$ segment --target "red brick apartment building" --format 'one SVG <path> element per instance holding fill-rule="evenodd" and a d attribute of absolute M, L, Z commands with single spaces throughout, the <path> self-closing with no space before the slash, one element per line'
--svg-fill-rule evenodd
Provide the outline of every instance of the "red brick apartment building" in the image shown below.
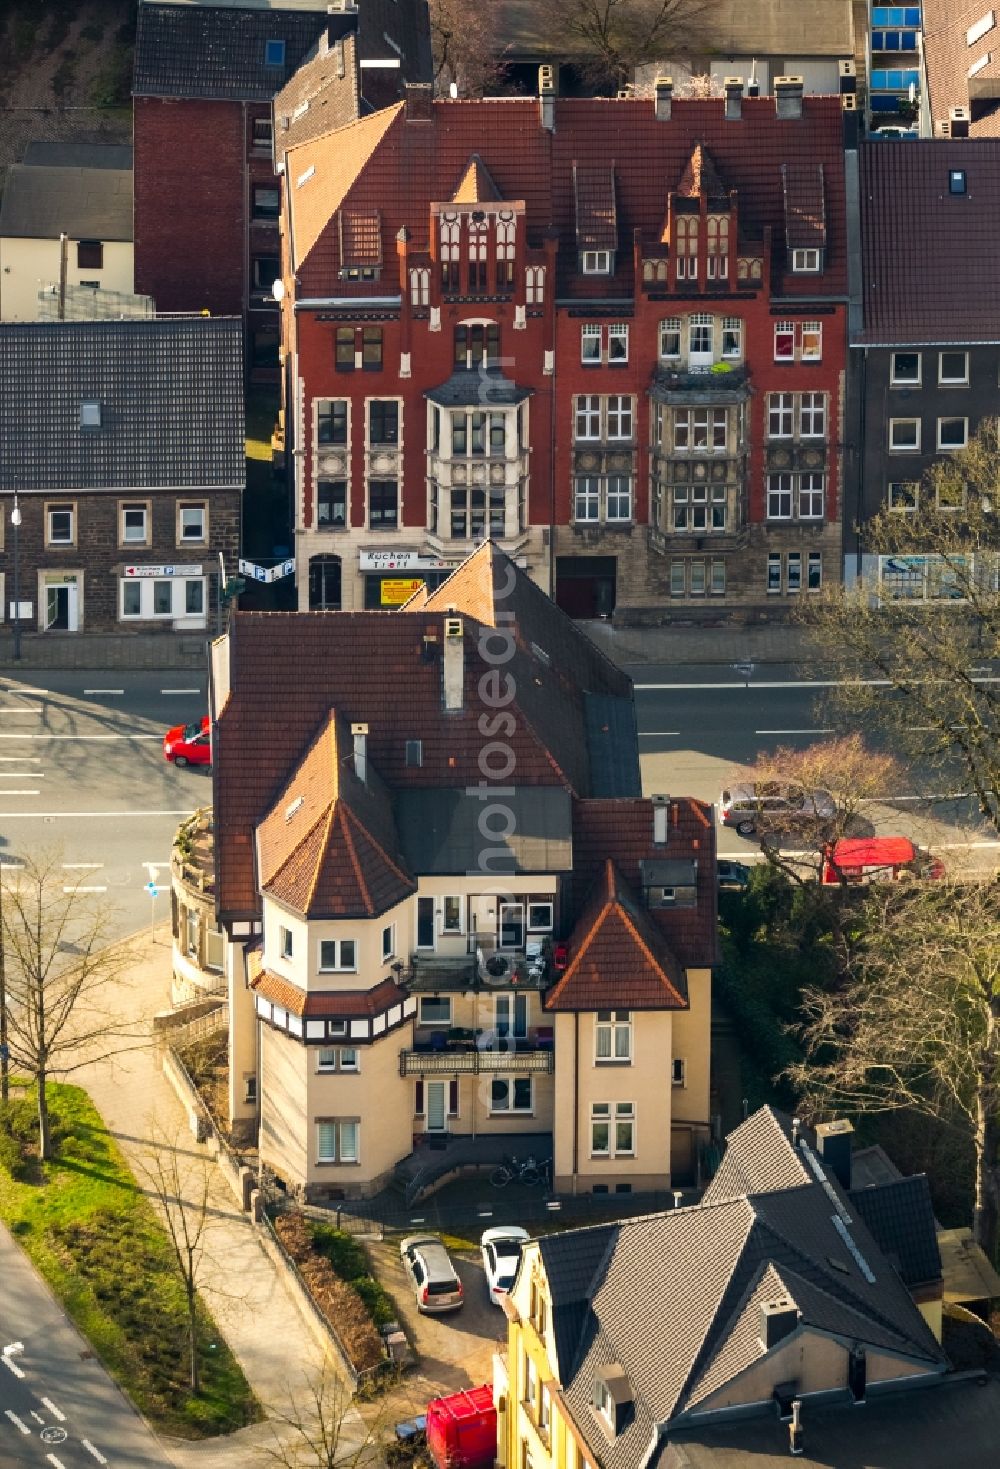
<path fill-rule="evenodd" d="M 408 87 L 403 101 L 284 152 L 283 343 L 287 419 L 293 450 L 299 607 L 396 606 L 421 580 L 434 586 L 488 535 L 574 616 L 643 620 L 670 608 L 753 614 L 786 607 L 839 574 L 847 277 L 842 105 L 838 97 L 804 96 L 801 78 L 778 78 L 774 97 L 747 97 L 737 81 L 717 100 L 680 100 L 662 78 L 649 99 L 573 99 L 556 97 L 543 67 L 539 99 L 432 100 L 429 88 Z"/>

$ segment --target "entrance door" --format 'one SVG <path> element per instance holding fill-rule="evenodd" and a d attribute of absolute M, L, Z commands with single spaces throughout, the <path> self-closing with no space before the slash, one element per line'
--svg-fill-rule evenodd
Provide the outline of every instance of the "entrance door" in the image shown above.
<path fill-rule="evenodd" d="M 525 947 L 525 910 L 523 904 L 500 904 L 500 920 L 499 947 L 519 950 Z"/>
<path fill-rule="evenodd" d="M 418 897 L 417 904 L 417 947 L 423 949 L 433 949 L 435 944 L 434 921 L 434 899 L 430 897 Z"/>
<path fill-rule="evenodd" d="M 62 631 L 78 631 L 78 588 L 74 583 L 46 586 L 45 630 Z"/>
<path fill-rule="evenodd" d="M 429 1080 L 425 1082 L 426 1092 L 426 1123 L 427 1131 L 431 1133 L 440 1133 L 446 1131 L 447 1082 L 438 1080 Z"/>

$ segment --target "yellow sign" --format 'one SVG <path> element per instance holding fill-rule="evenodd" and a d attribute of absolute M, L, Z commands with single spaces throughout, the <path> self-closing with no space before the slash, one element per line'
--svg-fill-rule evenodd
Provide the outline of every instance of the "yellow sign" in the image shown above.
<path fill-rule="evenodd" d="M 405 603 L 424 583 L 423 578 L 413 578 L 409 579 L 383 579 L 381 583 L 381 603 L 382 607 L 391 606 L 399 606 Z"/>

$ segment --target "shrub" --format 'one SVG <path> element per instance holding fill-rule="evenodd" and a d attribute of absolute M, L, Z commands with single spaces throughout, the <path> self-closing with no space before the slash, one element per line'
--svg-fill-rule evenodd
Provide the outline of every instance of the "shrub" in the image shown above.
<path fill-rule="evenodd" d="M 318 1309 L 334 1328 L 356 1371 L 366 1371 L 380 1366 L 386 1361 L 383 1343 L 370 1314 L 358 1291 L 336 1274 L 329 1260 L 316 1250 L 310 1225 L 300 1215 L 280 1215 L 275 1224 L 275 1230 L 284 1247 L 295 1263 Z"/>

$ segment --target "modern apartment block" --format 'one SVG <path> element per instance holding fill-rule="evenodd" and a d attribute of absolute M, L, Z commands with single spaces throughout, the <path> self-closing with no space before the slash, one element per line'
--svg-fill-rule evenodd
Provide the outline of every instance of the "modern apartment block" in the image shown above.
<path fill-rule="evenodd" d="M 711 808 L 687 798 L 641 796 L 631 684 L 494 544 L 487 541 L 433 594 L 422 590 L 399 612 L 237 614 L 213 654 L 215 889 L 230 991 L 230 1116 L 235 1129 L 258 1136 L 262 1161 L 299 1196 L 334 1198 L 376 1193 L 399 1167 L 428 1156 L 439 1175 L 478 1142 L 509 1139 L 511 1149 L 553 1159 L 556 1186 L 567 1191 L 639 1192 L 697 1178 L 709 1132 L 710 980 L 716 953 L 715 831 Z"/>
<path fill-rule="evenodd" d="M 751 96 L 737 78 L 718 99 L 680 100 L 664 78 L 649 99 L 560 99 L 543 67 L 539 99 L 432 100 L 429 89 L 408 87 L 405 101 L 289 149 L 283 159 L 283 344 L 287 427 L 295 465 L 294 500 L 299 607 L 356 609 L 397 605 L 420 582 L 432 589 L 488 534 L 571 615 L 643 621 L 668 609 L 756 614 L 787 608 L 840 573 L 847 269 L 841 97 L 803 95 L 802 77 L 778 77 L 770 97 Z"/>

